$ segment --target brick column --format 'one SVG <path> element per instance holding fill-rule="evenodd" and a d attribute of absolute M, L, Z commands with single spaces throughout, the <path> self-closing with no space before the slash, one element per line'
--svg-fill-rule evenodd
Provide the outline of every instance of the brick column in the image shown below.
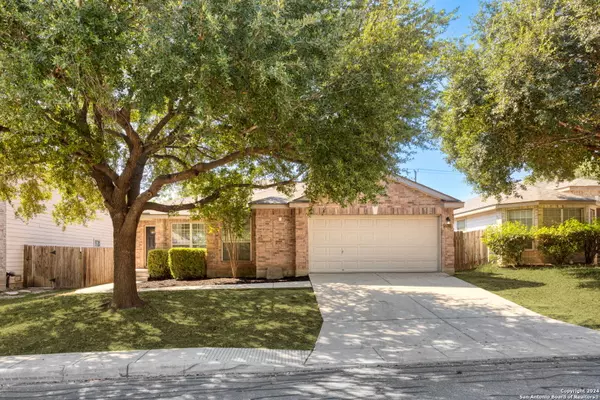
<path fill-rule="evenodd" d="M 455 274 L 454 261 L 455 256 L 454 237 L 454 226 L 453 209 L 442 209 L 441 217 L 441 241 L 442 271 L 451 275 Z M 450 219 L 450 224 L 445 223 L 448 216 Z"/>
<path fill-rule="evenodd" d="M 295 244 L 296 251 L 295 260 L 296 276 L 304 276 L 308 275 L 308 218 L 307 209 L 303 208 L 295 208 Z"/>

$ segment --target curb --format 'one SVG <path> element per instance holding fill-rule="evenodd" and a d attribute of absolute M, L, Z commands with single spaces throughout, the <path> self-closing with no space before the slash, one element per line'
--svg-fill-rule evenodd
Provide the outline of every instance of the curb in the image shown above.
<path fill-rule="evenodd" d="M 12 356 L 16 358 L 25 358 L 7 367 L 2 366 L 7 361 L 0 358 L 0 387 L 21 384 L 75 382 L 106 380 L 136 380 L 148 378 L 218 375 L 235 375 L 258 374 L 264 375 L 289 374 L 296 372 L 333 371 L 345 369 L 368 368 L 388 368 L 417 370 L 421 373 L 433 372 L 442 368 L 458 368 L 465 369 L 541 363 L 583 361 L 600 363 L 600 356 L 565 356 L 453 361 L 399 363 L 395 362 L 306 365 L 299 357 L 308 357 L 309 351 L 272 350 L 264 349 L 232 349 L 201 348 L 197 349 L 177 349 L 183 353 L 213 352 L 223 355 L 222 359 L 203 360 L 181 357 L 175 361 L 159 363 L 157 358 L 172 350 L 151 350 L 103 353 L 71 353 L 37 356 Z M 287 362 L 269 363 L 269 356 L 281 357 L 283 351 L 296 360 L 287 359 Z M 252 350 L 253 355 L 247 354 L 248 360 L 255 358 L 254 362 L 236 360 L 236 356 L 241 350 L 245 353 Z M 49 359 L 55 361 L 42 367 L 24 368 L 25 364 L 31 363 L 42 365 Z M 149 357 L 146 362 L 138 363 L 145 356 Z M 262 358 L 262 363 L 256 362 L 256 358 Z M 57 364 L 60 360 L 65 364 Z"/>

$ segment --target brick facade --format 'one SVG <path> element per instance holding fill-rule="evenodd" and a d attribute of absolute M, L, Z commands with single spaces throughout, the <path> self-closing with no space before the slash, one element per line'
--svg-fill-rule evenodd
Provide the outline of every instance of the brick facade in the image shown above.
<path fill-rule="evenodd" d="M 454 273 L 453 211 L 449 208 L 444 208 L 444 203 L 439 199 L 400 183 L 393 183 L 388 187 L 387 196 L 380 198 L 375 212 L 374 206 L 369 204 L 359 204 L 343 207 L 333 204 L 315 204 L 310 210 L 303 204 L 278 205 L 271 207 L 266 206 L 253 209 L 252 216 L 252 261 L 240 264 L 240 276 L 249 276 L 266 277 L 269 268 L 281 269 L 284 276 L 304 276 L 308 274 L 308 221 L 310 212 L 319 215 L 437 215 L 440 219 L 440 257 L 442 271 L 449 273 Z M 136 268 L 145 268 L 145 227 L 154 226 L 156 230 L 156 248 L 169 248 L 171 243 L 171 227 L 173 223 L 188 222 L 190 218 L 182 217 L 144 216 L 138 228 L 136 250 Z M 209 277 L 231 276 L 229 263 L 221 260 L 221 239 L 218 231 L 211 232 L 207 227 L 207 273 Z M 445 222 L 448 217 L 451 223 Z"/>

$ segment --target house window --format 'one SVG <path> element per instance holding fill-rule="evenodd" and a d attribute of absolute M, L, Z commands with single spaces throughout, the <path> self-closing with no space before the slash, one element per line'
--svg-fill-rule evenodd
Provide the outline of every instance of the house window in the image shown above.
<path fill-rule="evenodd" d="M 533 210 L 529 209 L 524 210 L 509 210 L 507 213 L 507 220 L 513 222 L 519 222 L 528 227 L 533 227 Z"/>
<path fill-rule="evenodd" d="M 533 226 L 533 210 L 529 209 L 525 209 L 523 210 L 511 210 L 507 211 L 507 221 L 514 222 L 519 222 L 524 225 L 530 228 Z M 534 243 L 532 239 L 526 249 L 529 250 L 533 250 Z"/>
<path fill-rule="evenodd" d="M 575 219 L 583 223 L 583 208 L 543 208 L 543 226 L 552 226 L 561 224 L 561 223 L 570 219 Z"/>
<path fill-rule="evenodd" d="M 583 222 L 583 208 L 564 208 L 563 211 L 563 222 L 568 220 L 571 219 L 575 219 L 581 222 Z"/>
<path fill-rule="evenodd" d="M 466 220 L 461 220 L 457 221 L 457 231 L 464 231 L 466 228 Z"/>
<path fill-rule="evenodd" d="M 589 212 L 589 222 L 592 223 L 596 220 L 596 209 L 590 209 Z"/>
<path fill-rule="evenodd" d="M 237 251 L 237 260 L 242 261 L 251 261 L 251 225 L 249 220 L 240 237 L 237 238 L 234 243 Z M 230 261 L 230 255 L 227 247 L 230 242 L 226 241 L 230 239 L 226 237 L 225 232 L 222 231 L 221 239 L 223 244 L 222 249 L 222 261 Z"/>
<path fill-rule="evenodd" d="M 198 223 L 172 223 L 171 247 L 181 247 L 206 248 L 206 237 L 204 224 Z"/>

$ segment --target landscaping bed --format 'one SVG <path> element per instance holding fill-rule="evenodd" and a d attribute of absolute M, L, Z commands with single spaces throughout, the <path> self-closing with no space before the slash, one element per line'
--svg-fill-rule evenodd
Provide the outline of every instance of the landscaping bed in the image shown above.
<path fill-rule="evenodd" d="M 518 267 L 499 267 L 495 265 L 485 265 L 474 270 L 457 272 L 456 277 L 494 293 L 543 315 L 566 322 L 594 329 L 600 330 L 600 267 L 585 265 Z"/>
<path fill-rule="evenodd" d="M 160 291 L 142 292 L 139 296 L 147 303 L 144 308 L 114 311 L 108 307 L 110 294 L 75 294 L 71 292 L 39 295 L 31 294 L 21 298 L 6 299 L 0 302 L 0 355 L 5 355 L 171 348 L 208 347 L 238 347 L 307 350 L 312 349 L 319 333 L 322 321 L 313 291 L 307 288 L 293 289 L 205 290 Z"/>
<path fill-rule="evenodd" d="M 287 282 L 295 282 L 310 281 L 309 277 L 289 277 L 291 278 L 286 278 L 274 280 L 270 280 L 257 278 L 209 278 L 197 280 L 177 280 L 173 279 L 159 280 L 150 280 L 146 282 L 137 283 L 137 288 L 159 288 L 163 287 L 186 286 L 224 285 L 243 284 L 264 283 Z"/>

